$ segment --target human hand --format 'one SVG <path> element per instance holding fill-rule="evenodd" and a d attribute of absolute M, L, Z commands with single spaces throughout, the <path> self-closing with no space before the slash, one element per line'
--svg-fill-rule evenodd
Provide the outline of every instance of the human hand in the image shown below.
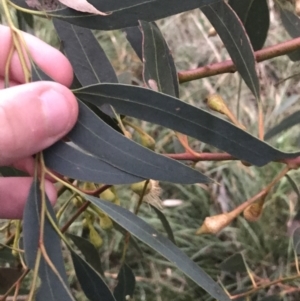
<path fill-rule="evenodd" d="M 57 82 L 40 82 L 25 84 L 22 68 L 17 53 L 13 55 L 10 70 L 10 82 L 11 88 L 4 89 L 4 72 L 12 40 L 10 29 L 0 24 L 0 38 L 1 42 L 0 53 L 0 166 L 6 166 L 11 165 L 32 175 L 34 168 L 34 160 L 32 155 L 51 145 L 64 136 L 72 128 L 76 121 L 78 113 L 78 107 L 76 99 L 70 90 L 65 87 L 71 84 L 73 76 L 72 68 L 69 62 L 60 52 L 33 36 L 24 33 L 24 37 L 34 61 L 42 70 Z M 23 209 L 32 181 L 31 177 L 6 177 L 0 177 L 0 218 L 16 219 L 22 217 Z M 56 199 L 56 190 L 51 182 L 46 181 L 46 192 L 52 204 Z"/>

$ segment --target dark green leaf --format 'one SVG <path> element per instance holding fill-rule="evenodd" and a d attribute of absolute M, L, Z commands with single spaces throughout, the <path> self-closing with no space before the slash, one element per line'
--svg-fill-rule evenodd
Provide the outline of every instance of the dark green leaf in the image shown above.
<path fill-rule="evenodd" d="M 87 14 L 75 11 L 69 8 L 66 8 L 50 12 L 47 12 L 47 15 L 61 18 L 70 23 L 87 28 L 93 29 L 108 30 L 119 29 L 138 25 L 138 20 L 142 20 L 150 22 L 183 12 L 191 10 L 209 4 L 224 0 L 191 0 L 187 1 L 177 0 L 156 0 L 156 1 L 145 3 L 144 4 L 117 11 L 110 15 L 104 16 Z M 13 0 L 12 2 L 24 8 L 29 8 L 25 1 L 19 0 Z"/>
<path fill-rule="evenodd" d="M 287 174 L 285 175 L 291 185 L 293 189 L 297 195 L 298 199 L 298 203 L 300 204 L 300 191 L 298 186 L 292 177 Z"/>
<path fill-rule="evenodd" d="M 203 6 L 201 9 L 212 24 L 219 35 L 238 71 L 245 82 L 256 98 L 256 99 L 260 99 L 260 89 L 258 77 L 256 71 L 256 62 L 251 44 L 242 24 L 230 6 L 225 1 L 221 1 L 214 4 Z"/>
<path fill-rule="evenodd" d="M 32 15 L 30 14 L 19 11 L 16 11 L 17 18 L 18 22 L 18 28 L 23 31 L 27 32 L 31 32 L 30 31 L 31 28 L 32 31 L 34 24 L 34 20 Z M 29 30 L 27 30 L 28 26 L 30 28 Z"/>
<path fill-rule="evenodd" d="M 102 275 L 104 275 L 103 269 L 102 268 L 100 259 L 99 254 L 97 250 L 91 242 L 84 238 L 68 233 L 67 232 L 66 236 L 71 239 L 76 246 L 81 252 L 84 256 L 86 261 L 99 273 Z"/>
<path fill-rule="evenodd" d="M 98 9 L 99 10 L 103 12 L 112 12 L 124 9 L 124 8 L 128 8 L 156 1 L 157 0 L 109 0 L 111 1 L 103 0 L 89 0 L 88 2 Z"/>
<path fill-rule="evenodd" d="M 152 89 L 169 95 L 176 96 L 176 91 L 178 91 L 178 84 L 177 72 L 175 72 L 177 78 L 173 79 L 173 71 L 175 67 L 170 51 L 166 42 L 163 36 L 158 27 L 154 22 L 139 21 L 143 36 L 143 63 L 144 67 L 143 72 L 144 81 L 147 86 Z M 173 86 L 176 81 L 177 87 Z"/>
<path fill-rule="evenodd" d="M 294 250 L 297 255 L 300 255 L 300 227 L 298 227 L 294 230 L 293 235 L 293 242 Z"/>
<path fill-rule="evenodd" d="M 184 273 L 205 290 L 213 297 L 220 301 L 229 301 L 229 298 L 217 283 L 209 276 L 195 263 L 184 253 L 168 239 L 159 233 L 144 221 L 134 214 L 124 208 L 88 195 L 84 195 L 84 198 L 90 201 L 110 216 L 110 218 L 120 225 L 130 233 L 162 255 L 171 262 Z"/>
<path fill-rule="evenodd" d="M 176 244 L 174 235 L 171 227 L 167 219 L 163 213 L 164 212 L 162 212 L 154 206 L 150 205 L 157 215 L 163 226 L 167 234 L 169 239 L 175 244 Z"/>
<path fill-rule="evenodd" d="M 221 270 L 233 273 L 240 272 L 247 272 L 247 270 L 244 259 L 243 255 L 240 253 L 236 253 L 226 259 L 220 264 L 220 268 Z"/>
<path fill-rule="evenodd" d="M 119 272 L 118 277 L 118 283 L 114 290 L 114 296 L 116 300 L 117 301 L 125 301 L 129 300 L 134 297 L 133 296 L 135 287 L 135 276 L 132 271 L 130 267 L 125 264 L 123 264 Z M 130 296 L 130 298 L 127 297 Z"/>
<path fill-rule="evenodd" d="M 280 12 L 280 16 L 284 27 L 288 33 L 292 38 L 296 38 L 300 36 L 300 21 L 299 17 L 294 14 L 294 13 L 279 6 Z M 300 50 L 296 50 L 289 54 L 288 53 L 289 58 L 293 61 L 297 61 L 300 60 Z"/>
<path fill-rule="evenodd" d="M 161 181 L 180 183 L 196 183 L 200 182 L 207 183 L 211 180 L 197 171 L 176 161 L 155 153 L 148 149 L 123 136 L 123 135 L 113 129 L 100 119 L 83 103 L 79 101 L 79 115 L 76 125 L 68 135 L 71 141 L 83 149 L 102 160 L 120 170 L 139 177 L 147 179 L 153 179 Z"/>
<path fill-rule="evenodd" d="M 48 258 L 56 269 L 60 277 L 57 276 L 42 255 L 40 261 L 38 274 L 41 280 L 41 284 L 38 289 L 36 296 L 37 301 L 41 300 L 58 301 L 56 300 L 73 301 L 74 300 L 68 288 L 66 270 L 65 272 L 64 264 L 60 242 L 60 239 L 46 215 L 45 217 L 43 241 Z M 41 216 L 42 197 L 38 180 L 34 180 L 29 192 L 28 198 L 25 206 L 23 220 L 23 234 L 25 257 L 26 262 L 29 268 L 34 269 L 38 252 L 40 240 Z M 54 221 L 55 221 L 55 215 L 49 200 L 46 195 L 45 199 L 47 209 Z"/>
<path fill-rule="evenodd" d="M 94 268 L 93 268 L 84 260 L 71 249 L 69 249 L 70 251 L 77 278 L 83 291 L 88 299 L 91 301 L 116 301 L 112 294 L 108 287 L 104 281 Z"/>
<path fill-rule="evenodd" d="M 265 138 L 266 140 L 270 139 L 281 132 L 290 128 L 299 123 L 300 123 L 300 111 L 297 111 L 287 117 L 283 120 L 277 125 L 271 129 L 266 133 Z"/>
<path fill-rule="evenodd" d="M 103 50 L 91 30 L 70 24 L 64 21 L 54 19 L 53 22 L 59 38 L 62 43 L 64 52 L 70 61 L 77 78 L 83 87 L 84 86 L 104 82 L 118 83 L 116 74 L 104 51 Z"/>
<path fill-rule="evenodd" d="M 15 168 L 8 166 L 0 166 L 0 175 L 2 175 L 4 177 L 24 177 L 28 176 L 28 173 L 26 173 Z"/>
<path fill-rule="evenodd" d="M 254 51 L 256 51 L 262 48 L 265 42 L 269 28 L 270 19 L 269 16 L 269 11 L 268 4 L 266 0 L 242 0 L 244 1 L 236 0 L 229 0 L 229 4 L 237 14 L 240 19 L 244 25 L 246 31 L 253 47 Z"/>
<path fill-rule="evenodd" d="M 133 26 L 135 27 L 129 27 L 124 29 L 125 34 L 126 32 L 126 37 L 128 41 L 134 50 L 141 61 L 143 60 L 143 36 L 141 31 L 139 27 L 137 26 Z"/>
<path fill-rule="evenodd" d="M 113 185 L 118 184 L 127 184 L 143 180 L 143 178 L 138 177 L 124 171 L 122 171 L 98 158 L 87 153 L 64 142 L 60 141 L 44 151 L 44 158 L 46 166 L 59 173 L 66 176 L 83 181 L 98 183 L 104 183 Z"/>
<path fill-rule="evenodd" d="M 31 64 L 31 80 L 32 82 L 41 81 L 53 81 L 53 79 L 51 78 L 44 72 L 33 62 Z"/>
<path fill-rule="evenodd" d="M 126 33 L 126 37 L 128 41 L 142 62 L 143 60 L 143 36 L 139 27 L 135 26 L 137 27 L 133 27 L 125 28 L 124 31 Z M 175 90 L 175 94 L 173 96 L 179 97 L 179 89 L 178 76 L 175 64 L 172 56 L 170 52 L 166 54 L 169 61 L 168 63 L 171 70 L 173 81 L 173 85 Z M 167 44 L 166 47 L 168 47 Z"/>
<path fill-rule="evenodd" d="M 285 153 L 273 148 L 269 145 L 256 138 L 230 123 L 213 115 L 208 112 L 192 106 L 173 97 L 147 89 L 141 87 L 111 84 L 101 84 L 87 87 L 77 90 L 76 94 L 79 98 L 97 105 L 108 103 L 116 108 L 120 114 L 123 114 L 151 122 L 156 123 L 187 135 L 214 146 L 254 165 L 261 166 L 275 160 L 297 157 L 300 153 Z"/>
<path fill-rule="evenodd" d="M 282 300 L 279 296 L 273 295 L 272 296 L 268 296 L 261 299 L 258 300 L 260 301 L 282 301 Z"/>

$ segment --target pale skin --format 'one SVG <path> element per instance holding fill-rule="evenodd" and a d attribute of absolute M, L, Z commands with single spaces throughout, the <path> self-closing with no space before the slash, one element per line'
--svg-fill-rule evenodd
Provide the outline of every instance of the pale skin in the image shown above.
<path fill-rule="evenodd" d="M 67 87 L 71 84 L 73 77 L 72 67 L 68 60 L 59 51 L 36 38 L 24 33 L 25 40 L 36 64 L 56 82 L 40 82 L 24 84 L 24 78 L 20 62 L 16 53 L 13 56 L 10 71 L 10 88 L 4 89 L 4 71 L 11 44 L 11 33 L 9 28 L 0 25 L 0 151 L 0 166 L 13 166 L 32 175 L 34 170 L 34 162 L 33 155 L 51 145 L 66 135 L 75 124 L 78 113 L 78 108 L 75 96 Z M 12 178 L 6 178 L 0 177 L 0 218 L 17 219 L 22 218 L 24 206 L 32 181 L 32 177 Z M 46 180 L 46 193 L 53 204 L 56 200 L 56 190 L 52 183 Z"/>

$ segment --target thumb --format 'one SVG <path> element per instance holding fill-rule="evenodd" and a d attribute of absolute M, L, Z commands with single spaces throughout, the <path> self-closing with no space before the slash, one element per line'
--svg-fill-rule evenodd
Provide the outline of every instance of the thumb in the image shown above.
<path fill-rule="evenodd" d="M 65 135 L 75 124 L 78 113 L 78 106 L 75 97 L 69 89 L 57 83 L 51 82 L 37 82 L 21 85 L 6 89 L 0 91 L 0 165 L 8 165 L 21 158 L 29 156 L 36 153 L 49 146 Z"/>

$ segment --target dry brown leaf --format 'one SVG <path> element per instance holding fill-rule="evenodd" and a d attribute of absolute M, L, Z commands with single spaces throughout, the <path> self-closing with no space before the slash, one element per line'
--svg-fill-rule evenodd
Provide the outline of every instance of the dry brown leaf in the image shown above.
<path fill-rule="evenodd" d="M 73 9 L 77 11 L 95 14 L 100 15 L 107 15 L 109 14 L 100 11 L 95 8 L 95 7 L 85 0 L 59 0 L 59 2 L 60 2 L 66 6 Z"/>

